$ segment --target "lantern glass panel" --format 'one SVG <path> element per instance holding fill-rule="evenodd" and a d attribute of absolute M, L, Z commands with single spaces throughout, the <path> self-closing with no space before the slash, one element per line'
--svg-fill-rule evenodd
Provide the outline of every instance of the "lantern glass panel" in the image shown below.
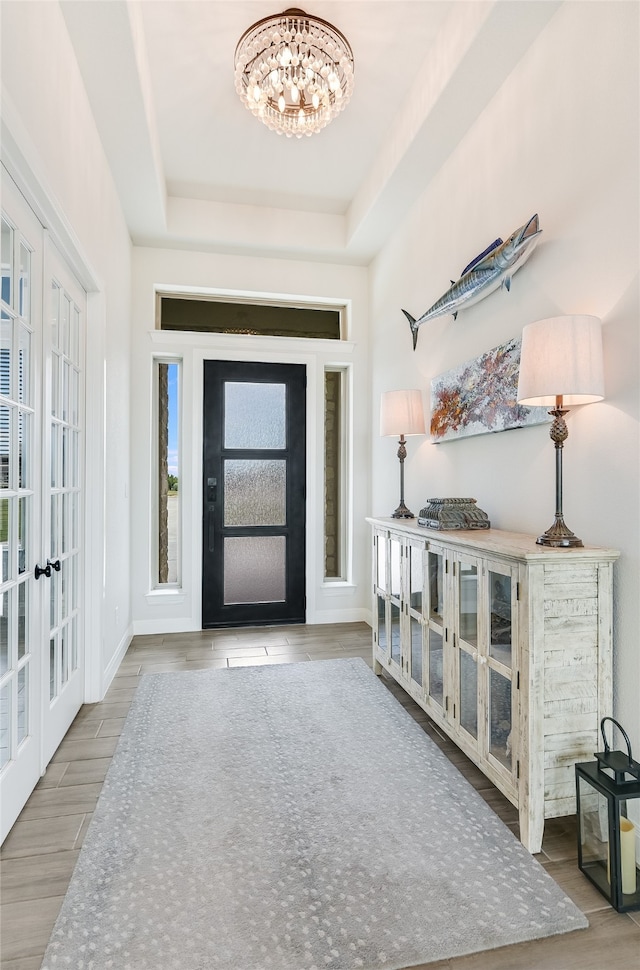
<path fill-rule="evenodd" d="M 620 839 L 620 860 L 621 886 L 623 897 L 633 897 L 637 894 L 640 887 L 640 880 L 636 865 L 636 845 L 637 827 L 627 816 L 627 800 L 621 800 L 616 807 L 620 813 L 617 827 Z M 632 903 L 633 899 L 623 899 L 623 904 Z"/>
<path fill-rule="evenodd" d="M 605 796 L 593 788 L 585 778 L 579 776 L 579 798 L 580 812 L 578 821 L 582 855 L 582 867 L 605 895 L 611 900 L 611 889 L 609 877 L 608 801 Z"/>

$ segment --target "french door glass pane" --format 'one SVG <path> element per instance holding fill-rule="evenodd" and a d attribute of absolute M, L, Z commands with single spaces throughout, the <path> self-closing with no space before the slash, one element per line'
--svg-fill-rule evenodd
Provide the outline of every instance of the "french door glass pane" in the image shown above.
<path fill-rule="evenodd" d="M 5 591 L 0 596 L 0 677 L 9 669 L 11 660 L 10 653 L 10 600 L 9 591 Z"/>
<path fill-rule="evenodd" d="M 18 432 L 18 487 L 22 489 L 29 487 L 31 478 L 30 457 L 31 416 L 23 411 L 18 411 L 18 421 L 19 425 Z"/>
<path fill-rule="evenodd" d="M 7 764 L 11 757 L 11 721 L 12 717 L 11 694 L 12 683 L 9 680 L 0 690 L 0 770 Z"/>
<path fill-rule="evenodd" d="M 460 664 L 460 724 L 468 733 L 477 739 L 477 712 L 477 662 L 462 648 L 459 652 Z"/>
<path fill-rule="evenodd" d="M 17 686 L 18 690 L 17 707 L 17 744 L 19 745 L 29 733 L 29 711 L 28 674 L 29 668 L 25 665 L 18 671 Z"/>
<path fill-rule="evenodd" d="M 511 681 L 500 674 L 494 669 L 490 669 L 490 701 L 489 705 L 490 725 L 490 753 L 502 764 L 511 771 L 512 764 L 511 741 L 512 716 L 511 711 Z"/>
<path fill-rule="evenodd" d="M 13 321 L 7 316 L 3 315 L 0 324 L 0 394 L 6 397 L 11 397 L 11 358 L 13 338 Z"/>
<path fill-rule="evenodd" d="M 434 630 L 430 629 L 429 634 L 429 696 L 443 707 L 443 640 L 442 635 Z"/>
<path fill-rule="evenodd" d="M 31 400 L 30 362 L 31 358 L 31 332 L 24 326 L 20 324 L 19 333 L 18 380 L 18 399 L 22 404 L 29 405 Z"/>
<path fill-rule="evenodd" d="M 18 660 L 22 659 L 26 652 L 27 646 L 28 604 L 28 587 L 26 582 L 21 582 L 18 586 Z"/>
<path fill-rule="evenodd" d="M 11 423 L 11 409 L 3 404 L 0 408 L 0 488 L 10 488 L 11 463 L 11 448 L 12 444 Z"/>
<path fill-rule="evenodd" d="M 29 534 L 29 526 L 32 504 L 31 496 L 23 496 L 18 501 L 18 574 L 21 574 L 31 567 L 28 544 Z"/>
<path fill-rule="evenodd" d="M 0 544 L 1 558 L 0 563 L 1 569 L 0 582 L 5 582 L 9 577 L 10 528 L 10 500 L 3 497 L 0 501 Z"/>
<path fill-rule="evenodd" d="M 13 229 L 7 221 L 3 218 L 1 232 L 1 263 L 2 273 L 1 296 L 2 300 L 10 306 L 12 302 L 12 285 L 14 257 Z"/>
<path fill-rule="evenodd" d="M 50 689 L 50 700 L 52 700 L 56 697 L 57 693 L 56 657 L 55 638 L 50 638 L 49 660 L 50 664 L 50 675 L 49 679 Z"/>
<path fill-rule="evenodd" d="M 31 252 L 25 244 L 21 242 L 20 247 L 19 288 L 18 311 L 23 318 L 28 319 L 30 314 L 30 290 L 31 268 Z"/>
<path fill-rule="evenodd" d="M 224 447 L 228 449 L 284 449 L 286 445 L 286 385 L 270 383 L 236 382 L 224 382 Z"/>
<path fill-rule="evenodd" d="M 420 685 L 422 684 L 422 678 L 423 674 L 422 667 L 422 624 L 412 616 L 411 618 L 411 677 L 413 681 Z"/>
<path fill-rule="evenodd" d="M 286 524 L 286 462 L 282 460 L 224 460 L 224 526 L 280 526 Z"/>
<path fill-rule="evenodd" d="M 285 601 L 286 587 L 286 536 L 245 536 L 243 537 L 225 537 L 224 542 L 224 605 L 254 603 L 281 602 Z"/>

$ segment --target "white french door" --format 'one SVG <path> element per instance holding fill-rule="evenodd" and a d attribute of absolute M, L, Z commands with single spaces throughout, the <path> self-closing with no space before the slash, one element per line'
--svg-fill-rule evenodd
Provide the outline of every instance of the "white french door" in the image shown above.
<path fill-rule="evenodd" d="M 80 621 L 81 492 L 83 391 L 82 372 L 86 294 L 70 274 L 34 214 L 3 167 L 2 174 L 2 218 L 0 338 L 0 841 L 4 839 L 78 710 L 83 698 L 83 652 Z"/>

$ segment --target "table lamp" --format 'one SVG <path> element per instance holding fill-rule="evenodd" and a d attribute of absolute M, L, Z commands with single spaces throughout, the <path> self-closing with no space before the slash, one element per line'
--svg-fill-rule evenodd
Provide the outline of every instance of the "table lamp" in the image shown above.
<path fill-rule="evenodd" d="M 406 447 L 405 436 L 425 434 L 424 414 L 422 400 L 422 394 L 420 390 L 398 390 L 383 392 L 381 396 L 380 421 L 380 435 L 399 437 L 399 445 L 397 453 L 400 464 L 400 503 L 392 514 L 393 518 L 413 518 L 414 514 L 406 507 L 404 500 L 404 461 L 406 457 Z"/>
<path fill-rule="evenodd" d="M 562 501 L 562 451 L 569 432 L 563 416 L 569 412 L 565 405 L 580 405 L 603 400 L 604 394 L 601 324 L 598 318 L 588 315 L 567 315 L 536 321 L 523 328 L 517 403 L 534 406 L 551 406 L 549 413 L 554 419 L 549 433 L 556 450 L 556 509 L 554 524 L 536 540 L 538 544 L 557 547 L 579 547 L 584 544 L 564 523 Z"/>

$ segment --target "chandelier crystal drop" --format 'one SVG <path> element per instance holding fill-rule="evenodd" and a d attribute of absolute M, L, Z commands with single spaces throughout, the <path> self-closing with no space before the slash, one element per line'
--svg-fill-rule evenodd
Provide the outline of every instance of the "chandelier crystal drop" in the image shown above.
<path fill-rule="evenodd" d="M 349 101 L 353 90 L 354 76 L 353 52 L 345 37 L 332 25 L 297 8 L 291 8 L 278 15 L 262 19 L 248 29 L 238 43 L 235 54 L 235 87 L 245 106 L 269 128 L 288 137 L 300 137 L 318 132 L 333 120 Z"/>

